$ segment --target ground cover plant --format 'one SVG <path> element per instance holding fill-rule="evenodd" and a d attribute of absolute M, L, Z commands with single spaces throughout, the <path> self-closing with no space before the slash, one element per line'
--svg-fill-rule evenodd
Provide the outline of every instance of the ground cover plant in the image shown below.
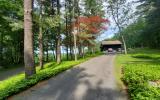
<path fill-rule="evenodd" d="M 45 64 L 45 66 L 43 70 L 40 70 L 40 69 L 38 66 L 36 70 L 37 70 L 37 74 L 36 74 L 31 77 L 27 79 L 25 79 L 25 74 L 23 73 L 24 74 L 19 74 L 9 78 L 3 81 L 0 81 L 0 100 L 3 99 L 7 98 L 7 97 L 17 93 L 26 89 L 34 85 L 40 81 L 47 79 L 60 73 L 64 71 L 73 67 L 74 66 L 87 60 L 90 58 L 94 57 L 98 55 L 101 55 L 99 54 L 93 54 L 95 55 L 91 55 L 83 59 L 81 59 L 77 61 L 65 61 L 60 64 L 55 64 L 57 63 L 53 62 Z"/>
<path fill-rule="evenodd" d="M 126 55 L 119 55 L 116 59 L 117 66 L 121 66 L 123 73 L 122 79 L 128 87 L 129 97 L 130 95 L 131 100 L 159 100 L 160 98 L 160 83 L 159 85 L 160 79 L 160 64 L 159 60 L 160 52 L 156 50 L 148 49 L 136 49 L 135 52 L 131 52 L 130 54 Z"/>

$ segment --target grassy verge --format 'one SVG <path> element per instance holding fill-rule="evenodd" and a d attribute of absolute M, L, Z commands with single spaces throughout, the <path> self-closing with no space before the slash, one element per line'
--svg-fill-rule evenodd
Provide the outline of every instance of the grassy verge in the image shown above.
<path fill-rule="evenodd" d="M 121 70 L 119 69 L 123 68 L 123 77 L 121 73 L 121 75 L 123 80 L 126 84 L 128 87 L 128 91 L 131 99 L 134 100 L 160 100 L 160 62 L 160 52 L 159 50 L 145 49 L 136 49 L 129 54 L 127 55 L 118 55 L 116 59 L 116 69 Z"/>
<path fill-rule="evenodd" d="M 50 63 L 46 64 L 44 69 L 43 70 L 39 70 L 39 68 L 35 69 L 37 70 L 37 74 L 34 75 L 28 79 L 25 79 L 25 75 L 23 74 L 19 74 L 17 75 L 0 82 L 0 99 L 4 99 L 7 98 L 7 97 L 22 91 L 34 85 L 43 80 L 47 79 L 56 75 L 66 70 L 71 68 L 76 65 L 81 63 L 93 57 L 100 55 L 101 54 L 94 54 L 96 55 L 89 56 L 83 59 L 81 59 L 75 62 L 76 61 L 65 61 L 58 65 L 54 63 Z"/>
<path fill-rule="evenodd" d="M 126 89 L 126 88 L 122 80 L 121 79 L 123 75 L 122 74 L 122 69 L 121 71 L 122 67 L 119 63 L 121 59 L 119 59 L 120 55 L 118 56 L 116 56 L 115 65 L 116 69 L 115 67 L 115 74 L 117 86 L 119 90 L 123 90 Z M 122 56 L 122 55 L 121 54 L 121 56 Z"/>

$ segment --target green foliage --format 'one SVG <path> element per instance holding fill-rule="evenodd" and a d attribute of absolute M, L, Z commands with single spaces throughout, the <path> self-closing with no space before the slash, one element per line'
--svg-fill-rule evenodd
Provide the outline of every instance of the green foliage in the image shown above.
<path fill-rule="evenodd" d="M 138 6 L 135 8 L 137 8 L 135 13 L 132 13 L 135 11 L 130 12 L 133 14 L 135 14 L 131 16 L 135 18 L 131 19 L 133 18 L 128 18 L 132 21 L 124 27 L 121 32 L 119 31 L 118 33 L 120 34 L 115 35 L 114 39 L 115 38 L 121 39 L 120 33 L 124 35 L 124 37 L 126 44 L 128 48 L 144 47 L 159 48 L 160 46 L 160 13 L 158 13 L 160 9 L 160 1 L 158 0 L 139 0 L 136 2 Z M 126 15 L 120 12 L 119 11 L 120 15 L 119 13 L 120 16 L 124 15 Z M 127 1 L 125 0 L 118 0 L 121 1 Z M 121 20 L 121 16 L 120 19 L 117 21 Z M 115 0 L 111 0 L 109 1 L 113 1 Z M 134 5 L 133 1 L 132 4 L 133 5 Z M 125 3 L 122 4 L 126 5 Z M 121 7 L 122 9 L 124 8 L 122 7 Z M 117 13 L 116 11 L 115 14 Z M 128 20 L 127 23 L 129 22 Z"/>
<path fill-rule="evenodd" d="M 40 81 L 47 79 L 60 73 L 66 70 L 71 68 L 76 65 L 85 61 L 92 57 L 99 55 L 100 54 L 94 54 L 96 55 L 91 55 L 87 57 L 84 59 L 79 59 L 81 60 L 74 62 L 76 61 L 65 61 L 60 64 L 59 65 L 54 63 L 50 63 L 46 64 L 43 70 L 40 70 L 38 67 L 37 70 L 37 74 L 36 74 L 31 77 L 27 79 L 25 79 L 25 75 L 23 74 L 19 74 L 7 79 L 3 81 L 0 81 L 0 99 L 5 99 L 7 97 L 22 91 L 34 85 Z"/>
<path fill-rule="evenodd" d="M 122 30 L 122 34 L 124 34 L 124 38 L 126 39 L 126 43 L 129 48 L 140 47 L 142 46 L 145 47 L 159 48 L 160 46 L 160 13 L 158 13 L 160 9 L 160 1 L 158 0 L 137 0 L 138 4 L 137 9 L 135 15 L 137 17 L 134 21 L 134 23 L 130 23 L 127 27 Z M 120 38 L 120 36 L 116 36 L 114 37 Z"/>
<path fill-rule="evenodd" d="M 144 19 L 139 19 L 139 20 L 131 24 L 125 28 L 121 31 L 121 34 L 123 34 L 126 42 L 127 47 L 130 48 L 140 47 L 146 45 L 146 41 L 145 43 L 143 35 L 142 33 L 146 23 L 145 23 Z M 117 34 L 112 38 L 115 39 L 120 39 L 121 41 L 121 36 L 118 34 Z"/>
<path fill-rule="evenodd" d="M 23 21 L 22 23 L 23 15 L 23 1 L 21 0 L 1 0 L 0 3 L 0 36 L 0 65 L 5 65 L 5 63 L 10 64 L 10 63 L 14 64 L 22 62 L 23 58 L 21 61 L 23 50 L 23 29 Z"/>
<path fill-rule="evenodd" d="M 160 88 L 152 86 L 152 85 L 148 83 L 151 81 L 155 81 L 160 80 L 160 64 L 159 60 L 160 54 L 159 50 L 147 49 L 136 49 L 132 51 L 131 52 L 129 55 L 119 55 L 116 59 L 117 65 L 119 66 L 123 66 L 123 78 L 122 78 L 124 82 L 125 82 L 128 87 L 128 91 L 131 99 L 134 100 L 159 100 L 160 96 Z"/>
<path fill-rule="evenodd" d="M 53 16 L 55 17 L 51 16 L 53 17 L 47 17 L 45 18 L 45 22 L 46 26 L 44 27 L 48 27 L 48 26 L 52 28 L 55 27 L 53 28 L 58 27 L 58 25 L 61 19 L 60 20 L 60 16 L 56 15 L 58 16 Z"/>
<path fill-rule="evenodd" d="M 85 10 L 84 15 L 89 16 L 96 16 L 94 15 L 104 16 L 103 4 L 103 0 L 84 0 L 85 4 L 84 8 L 85 6 Z"/>
<path fill-rule="evenodd" d="M 160 59 L 160 55 L 148 54 L 134 54 L 133 57 L 138 58 L 151 59 L 155 59 L 156 60 Z"/>
<path fill-rule="evenodd" d="M 62 51 L 66 50 L 68 52 L 67 59 L 73 59 L 72 54 L 73 56 L 73 41 L 72 28 L 73 18 L 75 18 L 79 16 L 91 16 L 95 15 L 104 16 L 104 11 L 102 3 L 102 0 L 98 1 L 94 0 L 81 0 L 83 1 L 77 0 L 69 0 L 62 3 L 61 1 L 59 6 L 58 3 L 59 0 L 42 0 L 43 1 L 42 12 L 42 19 L 40 20 L 40 8 L 41 3 L 40 2 L 41 0 L 34 0 L 33 17 L 32 15 L 33 21 L 33 26 L 34 42 L 34 50 L 36 54 L 39 50 L 39 30 L 41 26 L 42 28 L 43 38 L 43 42 L 44 56 L 46 56 L 48 52 L 52 51 L 56 53 L 57 42 L 61 36 L 60 42 L 61 40 L 61 46 L 63 46 L 63 50 Z M 23 60 L 24 56 L 24 40 L 23 21 L 24 21 L 23 17 L 24 15 L 23 0 L 0 0 L 0 53 L 0 66 L 5 66 L 9 64 L 20 64 L 25 62 Z M 78 37 L 77 41 L 81 41 L 81 43 L 77 43 L 79 48 L 83 48 L 87 47 L 86 43 L 87 44 L 91 42 L 93 43 L 94 42 L 89 39 L 85 41 L 84 41 Z M 84 36 L 84 38 L 87 37 L 91 37 L 91 38 L 95 35 L 90 35 L 92 36 Z M 62 12 L 58 13 L 59 9 L 61 11 L 62 9 Z M 38 61 L 38 59 L 36 59 L 36 64 Z M 69 49 L 71 53 L 69 55 Z M 75 11 L 72 9 L 75 8 Z"/>
<path fill-rule="evenodd" d="M 140 6 L 139 4 L 139 10 L 136 11 L 138 11 L 142 14 L 146 21 L 146 26 L 143 33 L 144 34 L 143 36 L 146 43 L 147 45 L 148 43 L 148 46 L 155 48 L 159 48 L 160 44 L 160 30 L 159 32 L 160 28 L 159 29 L 160 21 L 160 13 L 158 13 L 160 9 L 159 7 L 160 5 L 160 1 L 158 0 L 140 0 L 141 4 Z"/>
<path fill-rule="evenodd" d="M 154 65 L 150 66 L 152 65 L 142 64 L 127 64 L 129 65 L 125 65 L 124 70 L 124 75 L 123 80 L 127 83 L 129 91 L 131 98 L 131 99 L 138 100 L 158 100 L 160 96 L 160 89 L 156 87 L 151 86 L 149 85 L 149 81 L 153 81 L 158 80 L 160 79 L 160 65 Z"/>

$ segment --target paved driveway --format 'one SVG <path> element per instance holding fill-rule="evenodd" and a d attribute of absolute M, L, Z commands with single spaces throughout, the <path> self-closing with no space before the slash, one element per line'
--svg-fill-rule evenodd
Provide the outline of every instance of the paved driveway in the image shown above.
<path fill-rule="evenodd" d="M 5 71 L 1 71 L 0 74 L 0 81 L 2 81 L 13 76 L 24 72 L 24 67 L 17 67 L 19 68 L 10 69 Z"/>
<path fill-rule="evenodd" d="M 117 88 L 115 79 L 114 74 L 114 66 L 113 64 L 115 56 L 113 55 L 104 55 L 92 59 L 79 65 L 76 67 L 61 74 L 46 81 L 41 82 L 35 86 L 21 93 L 10 98 L 10 99 L 15 100 L 126 100 L 126 95 L 121 93 Z"/>

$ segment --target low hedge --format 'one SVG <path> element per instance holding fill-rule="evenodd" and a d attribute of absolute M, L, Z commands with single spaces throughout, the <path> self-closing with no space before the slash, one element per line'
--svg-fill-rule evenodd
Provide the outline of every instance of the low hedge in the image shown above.
<path fill-rule="evenodd" d="M 51 63 L 47 64 L 46 66 L 45 64 L 45 69 L 41 70 L 38 70 L 37 68 L 37 74 L 34 75 L 28 79 L 25 79 L 25 76 L 23 72 L 23 74 L 19 74 L 7 79 L 3 81 L 0 81 L 0 100 L 2 99 L 6 99 L 8 97 L 12 95 L 20 92 L 34 85 L 43 80 L 47 79 L 56 75 L 68 69 L 72 68 L 72 67 L 85 61 L 92 57 L 96 56 L 98 55 L 93 55 L 84 59 L 80 59 L 79 61 L 65 61 L 58 65 Z"/>
<path fill-rule="evenodd" d="M 153 59 L 157 60 L 160 59 L 160 55 L 152 54 L 145 54 L 139 53 L 141 54 L 133 54 L 132 57 L 137 58 L 148 59 L 152 59 L 155 60 Z"/>
<path fill-rule="evenodd" d="M 160 88 L 156 87 L 150 85 L 149 82 L 150 81 L 160 80 L 160 65 L 155 65 L 139 64 L 127 64 L 129 65 L 125 65 L 124 70 L 124 74 L 123 78 L 124 82 L 128 85 L 129 93 L 132 100 L 160 100 Z"/>

